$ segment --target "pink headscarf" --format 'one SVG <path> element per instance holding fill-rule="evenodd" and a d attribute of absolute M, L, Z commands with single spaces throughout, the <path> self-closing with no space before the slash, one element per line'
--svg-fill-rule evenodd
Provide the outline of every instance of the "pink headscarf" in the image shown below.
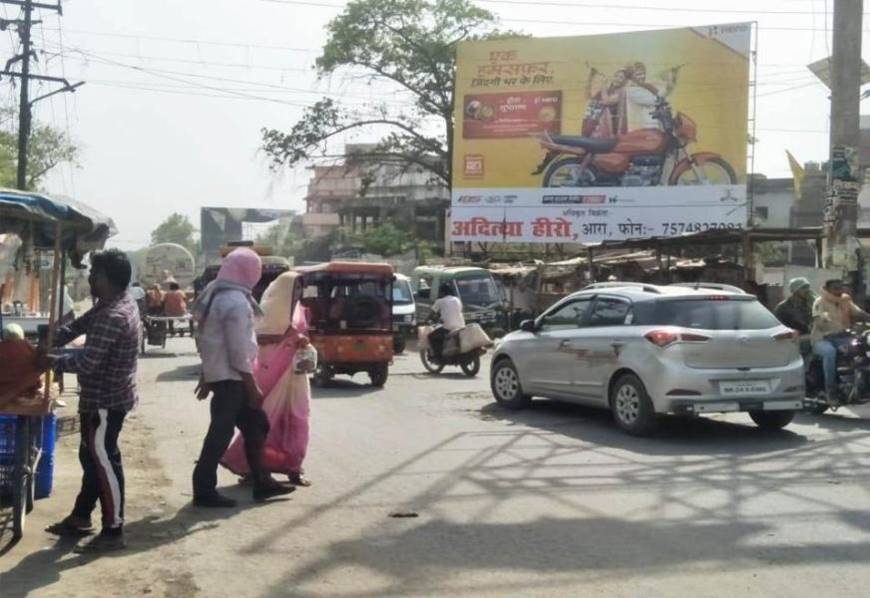
<path fill-rule="evenodd" d="M 253 250 L 243 247 L 232 250 L 224 259 L 217 275 L 217 280 L 223 280 L 244 286 L 251 290 L 260 279 L 262 271 L 262 263 L 260 257 Z"/>

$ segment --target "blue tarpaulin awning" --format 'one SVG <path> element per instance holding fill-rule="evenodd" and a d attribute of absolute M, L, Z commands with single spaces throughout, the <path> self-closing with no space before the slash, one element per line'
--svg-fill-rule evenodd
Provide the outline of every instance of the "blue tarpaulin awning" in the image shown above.
<path fill-rule="evenodd" d="M 51 248 L 55 246 L 57 225 L 61 224 L 61 245 L 64 250 L 80 256 L 90 251 L 102 248 L 108 238 L 116 234 L 117 230 L 112 220 L 86 205 L 71 199 L 53 198 L 43 194 L 5 189 L 0 189 L 0 234 L 10 233 L 29 237 L 34 246 Z M 28 226 L 31 234 L 25 236 Z"/>

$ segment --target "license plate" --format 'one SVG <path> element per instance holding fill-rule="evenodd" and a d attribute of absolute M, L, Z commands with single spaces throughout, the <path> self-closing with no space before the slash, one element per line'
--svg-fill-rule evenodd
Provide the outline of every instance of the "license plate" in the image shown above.
<path fill-rule="evenodd" d="M 694 405 L 694 411 L 697 413 L 709 412 L 713 413 L 732 412 L 739 411 L 740 407 L 737 402 L 725 402 L 705 403 L 699 402 Z"/>
<path fill-rule="evenodd" d="M 770 393 L 770 383 L 767 381 L 724 381 L 720 383 L 720 391 L 722 395 L 738 397 L 764 395 Z"/>

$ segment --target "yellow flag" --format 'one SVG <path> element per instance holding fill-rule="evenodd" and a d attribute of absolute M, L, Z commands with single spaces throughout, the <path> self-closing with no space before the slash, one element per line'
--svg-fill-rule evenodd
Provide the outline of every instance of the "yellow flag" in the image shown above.
<path fill-rule="evenodd" d="M 787 149 L 786 152 L 789 163 L 789 165 L 793 175 L 793 181 L 796 198 L 800 199 L 802 183 L 805 175 L 805 171 L 803 167 Z"/>

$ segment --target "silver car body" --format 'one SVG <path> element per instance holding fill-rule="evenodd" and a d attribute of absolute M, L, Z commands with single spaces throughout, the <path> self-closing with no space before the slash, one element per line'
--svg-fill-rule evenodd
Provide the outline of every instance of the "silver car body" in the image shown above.
<path fill-rule="evenodd" d="M 494 352 L 493 365 L 507 357 L 514 363 L 524 394 L 609 408 L 612 384 L 624 374 L 632 373 L 640 377 L 657 413 L 699 414 L 708 412 L 790 410 L 801 409 L 804 396 L 803 360 L 789 329 L 779 324 L 768 311 L 756 313 L 765 327 L 760 329 L 710 329 L 681 326 L 644 324 L 636 314 L 658 308 L 650 302 L 689 301 L 662 309 L 677 310 L 687 306 L 704 306 L 703 301 L 753 301 L 752 310 L 764 309 L 755 298 L 738 290 L 609 283 L 590 287 L 563 299 L 536 320 L 535 331 L 517 331 L 505 337 Z M 586 315 L 582 325 L 570 325 L 574 313 Z M 681 318 L 692 318 L 691 313 L 679 312 Z M 676 336 L 675 342 L 663 344 Z"/>

